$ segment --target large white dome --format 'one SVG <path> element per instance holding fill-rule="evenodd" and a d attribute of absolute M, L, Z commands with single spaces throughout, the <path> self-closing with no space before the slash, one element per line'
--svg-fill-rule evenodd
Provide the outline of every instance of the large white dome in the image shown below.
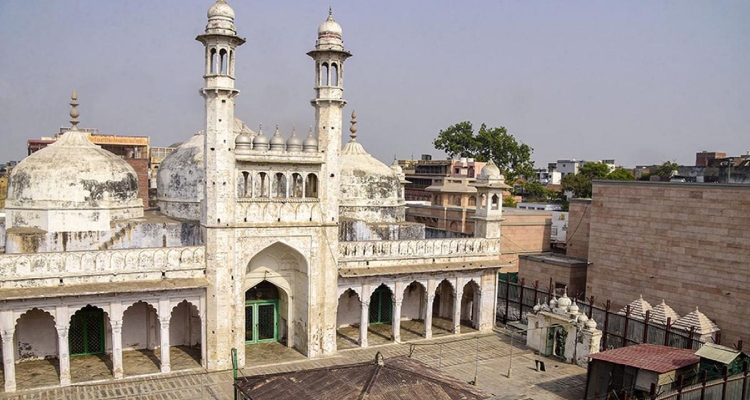
<path fill-rule="evenodd" d="M 182 144 L 174 151 L 164 158 L 157 173 L 157 199 L 161 212 L 168 216 L 185 219 L 194 220 L 200 220 L 200 204 L 204 196 L 205 169 L 204 164 L 204 131 L 199 131 L 187 141 Z"/>
<path fill-rule="evenodd" d="M 93 144 L 83 132 L 72 130 L 65 133 L 56 142 L 24 159 L 15 167 L 10 175 L 6 208 L 9 214 L 9 227 L 22 227 L 37 228 L 50 231 L 72 231 L 108 229 L 110 221 L 143 215 L 143 202 L 138 196 L 138 182 L 135 170 L 122 158 Z"/>

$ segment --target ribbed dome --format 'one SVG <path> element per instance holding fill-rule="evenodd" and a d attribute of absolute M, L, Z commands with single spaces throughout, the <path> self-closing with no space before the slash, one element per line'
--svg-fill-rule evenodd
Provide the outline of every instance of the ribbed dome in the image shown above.
<path fill-rule="evenodd" d="M 270 150 L 281 151 L 285 150 L 286 145 L 286 141 L 284 139 L 281 135 L 277 124 L 276 129 L 274 134 L 270 140 L 269 145 L 270 143 Z"/>
<path fill-rule="evenodd" d="M 253 139 L 253 149 L 256 150 L 268 150 L 269 146 L 269 142 L 268 138 L 264 135 L 261 128 L 258 133 Z"/>
<path fill-rule="evenodd" d="M 314 136 L 312 134 L 312 130 L 311 130 L 307 138 L 303 141 L 302 145 L 304 153 L 305 152 L 317 152 L 318 148 L 318 143 Z"/>
<path fill-rule="evenodd" d="M 204 163 L 204 131 L 199 131 L 187 141 L 182 144 L 163 160 L 157 173 L 157 200 L 162 213 L 169 216 L 183 219 L 200 220 L 200 203 L 203 199 L 205 174 Z"/>
<path fill-rule="evenodd" d="M 302 149 L 302 141 L 296 134 L 296 132 L 294 128 L 291 136 L 286 142 L 287 151 L 301 151 Z"/>
<path fill-rule="evenodd" d="M 132 167 L 120 157 L 93 144 L 84 133 L 76 130 L 66 132 L 56 142 L 24 159 L 12 171 L 9 181 L 7 204 L 8 208 L 30 206 L 46 209 L 64 208 L 69 209 L 78 209 L 132 207 L 142 207 L 142 201 L 138 197 L 138 185 L 136 173 Z"/>

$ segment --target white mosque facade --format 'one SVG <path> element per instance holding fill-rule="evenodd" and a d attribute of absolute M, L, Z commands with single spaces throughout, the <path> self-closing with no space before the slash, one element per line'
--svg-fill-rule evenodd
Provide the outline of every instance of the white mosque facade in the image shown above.
<path fill-rule="evenodd" d="M 222 0 L 209 7 L 206 31 L 196 38 L 205 46 L 204 98 L 206 110 L 205 129 L 187 140 L 161 164 L 158 175 L 158 211 L 145 211 L 138 196 L 136 173 L 124 161 L 92 144 L 77 128 L 76 94 L 71 103 L 72 129 L 52 145 L 27 157 L 12 171 L 6 205 L 5 253 L 0 255 L 0 329 L 5 391 L 16 391 L 15 366 L 27 359 L 58 359 L 60 385 L 71 385 L 71 357 L 97 353 L 109 357 L 114 380 L 127 374 L 122 352 L 149 348 L 158 356 L 161 373 L 170 373 L 170 347 L 185 346 L 196 349 L 202 367 L 212 371 L 232 368 L 231 350 L 266 341 L 279 341 L 311 358 L 336 353 L 338 328 L 359 325 L 359 346 L 368 347 L 368 326 L 373 323 L 392 324 L 392 339 L 400 342 L 401 320 L 423 320 L 423 337 L 432 337 L 433 317 L 451 321 L 452 332 L 459 334 L 462 322 L 481 332 L 491 330 L 494 323 L 495 286 L 500 265 L 501 193 L 506 186 L 498 168 L 490 162 L 477 178 L 478 197 L 474 238 L 424 239 L 424 225 L 405 222 L 404 177 L 399 167 L 382 165 L 357 142 L 356 116 L 352 113 L 349 140 L 342 148 L 344 109 L 344 65 L 351 53 L 343 47 L 342 30 L 331 15 L 320 25 L 314 49 L 309 52 L 316 80 L 312 101 L 315 123 L 309 134 L 282 137 L 277 127 L 273 135 L 250 131 L 234 114 L 235 88 L 235 53 L 244 42 L 234 26 L 234 11 Z M 246 365 L 244 351 L 238 352 L 238 366 Z"/>

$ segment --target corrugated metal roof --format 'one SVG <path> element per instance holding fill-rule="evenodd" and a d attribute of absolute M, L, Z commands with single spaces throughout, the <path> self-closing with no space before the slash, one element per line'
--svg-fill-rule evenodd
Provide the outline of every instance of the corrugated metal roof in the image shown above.
<path fill-rule="evenodd" d="M 351 400 L 366 398 L 370 400 L 409 399 L 431 399 L 442 400 L 459 399 L 472 400 L 487 399 L 490 395 L 470 385 L 442 373 L 421 362 L 404 356 L 399 356 L 385 360 L 331 367 L 238 378 L 235 384 L 244 398 L 257 400 L 270 399 L 293 399 L 297 400 L 324 399 Z"/>
<path fill-rule="evenodd" d="M 660 374 L 682 368 L 699 362 L 700 358 L 694 354 L 694 350 L 676 348 L 650 344 L 639 344 L 641 345 L 629 346 L 597 353 L 589 356 L 590 359 L 608 362 L 656 372 Z"/>
<path fill-rule="evenodd" d="M 710 343 L 706 343 L 694 354 L 700 357 L 719 362 L 723 364 L 729 364 L 737 358 L 741 352 L 727 347 Z"/>

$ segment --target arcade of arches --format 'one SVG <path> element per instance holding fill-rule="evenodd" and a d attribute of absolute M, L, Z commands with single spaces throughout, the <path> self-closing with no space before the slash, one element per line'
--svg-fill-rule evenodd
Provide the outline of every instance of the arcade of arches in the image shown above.
<path fill-rule="evenodd" d="M 482 299 L 482 276 L 468 275 L 441 279 L 432 277 L 423 279 L 408 277 L 389 281 L 385 280 L 367 279 L 367 283 L 343 282 L 339 287 L 337 318 L 337 324 L 339 331 L 339 347 L 351 347 L 352 343 L 366 348 L 373 337 L 377 340 L 385 339 L 400 342 L 404 334 L 410 336 L 406 340 L 420 337 L 429 338 L 437 334 L 460 334 L 463 326 L 464 331 L 486 330 L 492 323 L 493 298 Z"/>
<path fill-rule="evenodd" d="M 0 312 L 0 336 L 2 340 L 3 380 L 5 392 L 42 386 L 67 385 L 80 382 L 172 371 L 172 357 L 179 359 L 175 369 L 199 368 L 204 364 L 205 354 L 202 344 L 205 340 L 203 295 L 200 290 L 190 289 L 180 293 L 142 294 L 87 296 L 20 302 L 8 302 Z"/>

